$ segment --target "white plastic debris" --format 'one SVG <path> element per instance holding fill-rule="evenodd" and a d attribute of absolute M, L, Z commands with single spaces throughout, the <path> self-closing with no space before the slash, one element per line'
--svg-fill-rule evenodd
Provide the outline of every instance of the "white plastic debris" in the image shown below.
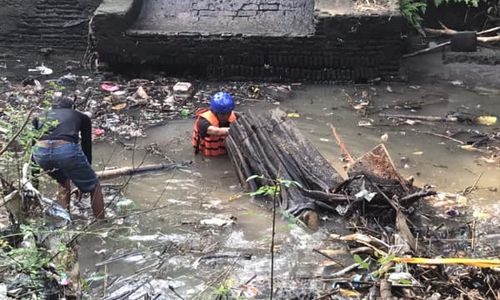
<path fill-rule="evenodd" d="M 129 199 L 125 199 L 116 203 L 116 207 L 120 210 L 133 209 L 136 207 L 136 203 L 133 200 Z"/>
<path fill-rule="evenodd" d="M 38 72 L 42 75 L 49 75 L 53 73 L 53 70 L 47 67 L 46 68 L 43 64 L 40 66 L 35 67 L 37 68 L 32 69 L 28 69 L 29 72 Z"/>
<path fill-rule="evenodd" d="M 1 283 L 0 286 L 0 299 L 7 299 L 7 285 L 3 283 Z"/>
<path fill-rule="evenodd" d="M 40 91 L 44 90 L 43 89 L 43 87 L 39 81 L 35 79 L 34 82 L 35 86 L 35 90 Z"/>
<path fill-rule="evenodd" d="M 372 122 L 368 120 L 361 120 L 358 122 L 358 126 L 361 127 L 370 127 L 372 126 Z"/>
<path fill-rule="evenodd" d="M 177 82 L 173 87 L 173 89 L 174 93 L 179 94 L 188 94 L 192 93 L 193 89 L 193 85 L 191 83 L 187 82 Z"/>
<path fill-rule="evenodd" d="M 388 281 L 392 283 L 393 285 L 397 285 L 410 286 L 418 284 L 418 282 L 413 278 L 411 274 L 404 272 L 396 272 L 394 273 L 390 273 L 388 279 Z"/>
<path fill-rule="evenodd" d="M 200 221 L 200 224 L 205 225 L 222 227 L 228 225 L 230 225 L 234 223 L 234 221 L 229 219 L 213 218 L 209 219 L 205 219 Z"/>
<path fill-rule="evenodd" d="M 134 93 L 134 98 L 138 98 L 146 100 L 149 99 L 149 96 L 142 86 L 139 86 L 135 94 Z"/>
<path fill-rule="evenodd" d="M 188 82 L 178 82 L 173 86 L 174 98 L 176 100 L 185 100 L 189 98 L 193 95 L 194 89 L 192 84 Z"/>

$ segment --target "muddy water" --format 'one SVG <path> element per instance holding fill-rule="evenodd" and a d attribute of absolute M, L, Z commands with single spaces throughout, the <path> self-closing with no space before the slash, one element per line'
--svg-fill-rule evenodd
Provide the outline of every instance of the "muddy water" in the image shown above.
<path fill-rule="evenodd" d="M 139 210 L 159 209 L 134 217 L 114 220 L 108 228 L 117 228 L 104 237 L 87 236 L 81 243 L 80 260 L 82 270 L 88 275 L 94 272 L 107 273 L 106 281 L 98 280 L 92 284 L 92 297 L 115 296 L 132 291 L 131 298 L 139 297 L 142 293 L 161 294 L 158 299 L 178 299 L 167 286 L 171 286 L 186 299 L 209 299 L 213 293 L 212 288 L 206 289 L 205 283 L 228 278 L 228 284 L 235 288 L 256 275 L 252 283 L 265 294 L 270 258 L 268 253 L 271 229 L 271 215 L 264 205 L 245 196 L 229 201 L 242 193 L 229 160 L 223 158 L 209 159 L 194 156 L 189 143 L 193 120 L 180 120 L 149 130 L 147 138 L 136 141 L 136 147 L 141 148 L 154 143 L 175 161 L 193 160 L 193 167 L 184 170 L 135 176 L 128 184 L 124 192 L 125 198 L 134 200 Z M 438 85 L 410 86 L 405 85 L 341 87 L 327 86 L 308 86 L 296 91 L 293 97 L 279 104 L 252 102 L 239 105 L 238 110 L 260 112 L 279 107 L 284 110 L 298 113 L 297 125 L 331 163 L 341 169 L 340 153 L 331 132 L 330 124 L 335 126 L 354 155 L 359 156 L 379 143 L 383 133 L 388 135 L 387 146 L 396 165 L 404 176 L 415 176 L 417 184 L 431 184 L 441 191 L 458 192 L 473 184 L 479 174 L 483 173 L 478 185 L 479 189 L 470 200 L 476 209 L 492 212 L 498 209 L 499 194 L 486 188 L 500 188 L 500 171 L 498 166 L 479 160 L 483 154 L 461 150 L 455 142 L 415 131 L 433 131 L 443 133 L 447 129 L 455 131 L 462 125 L 441 123 L 424 125 L 357 127 L 362 116 L 348 104 L 346 93 L 356 100 L 364 91 L 368 93 L 372 110 L 404 100 L 418 100 L 435 104 L 425 106 L 416 112 L 400 109 L 383 111 L 389 113 L 429 115 L 441 116 L 450 111 L 463 111 L 475 114 L 500 114 L 499 90 L 485 90 L 473 91 L 446 83 Z M 326 235 L 325 230 L 311 234 L 281 218 L 277 227 L 276 279 L 278 287 L 290 287 L 296 279 L 314 275 L 322 258 L 312 252 L 312 248 L 321 248 L 321 241 Z M 112 166 L 128 166 L 161 161 L 160 157 L 146 154 L 143 150 L 131 151 L 117 145 L 97 144 L 97 169 Z M 204 220 L 215 220 L 226 220 L 226 226 L 203 225 Z M 296 284 L 306 288 L 318 288 L 315 282 L 297 280 Z M 371 113 L 369 121 L 377 125 L 381 118 Z M 97 263 L 119 256 L 124 256 L 102 266 Z M 491 131 L 496 129 L 487 127 L 473 127 L 482 131 Z M 123 178 L 113 183 L 123 183 Z"/>

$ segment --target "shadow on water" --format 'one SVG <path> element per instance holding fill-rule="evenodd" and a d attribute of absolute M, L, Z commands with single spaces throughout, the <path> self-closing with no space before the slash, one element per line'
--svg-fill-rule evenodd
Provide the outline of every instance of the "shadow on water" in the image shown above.
<path fill-rule="evenodd" d="M 163 173 L 151 173 L 132 177 L 123 194 L 126 199 L 132 199 L 140 211 L 152 211 L 132 217 L 112 220 L 110 235 L 97 237 L 89 236 L 81 241 L 80 266 L 86 274 L 106 274 L 106 280 L 96 280 L 91 286 L 94 297 L 127 295 L 137 297 L 146 292 L 154 291 L 162 299 L 178 299 L 168 286 L 187 299 L 207 299 L 214 293 L 212 288 L 205 289 L 208 282 L 219 287 L 226 278 L 235 287 L 256 276 L 251 282 L 266 292 L 270 260 L 271 213 L 264 205 L 243 194 L 231 164 L 227 158 L 206 159 L 193 154 L 190 143 L 193 120 L 181 120 L 148 130 L 148 138 L 137 140 L 137 148 L 143 148 L 153 143 L 175 161 L 194 160 L 192 168 Z M 307 86 L 279 105 L 281 109 L 300 114 L 295 123 L 334 166 L 341 170 L 340 154 L 329 125 L 334 125 L 354 155 L 360 156 L 380 142 L 380 136 L 387 133 L 389 137 L 386 144 L 396 165 L 404 176 L 415 176 L 418 185 L 428 183 L 436 186 L 439 191 L 458 192 L 473 184 L 478 175 L 484 172 L 479 187 L 500 188 L 499 166 L 480 163 L 481 153 L 466 152 L 449 140 L 415 132 L 419 130 L 437 129 L 444 131 L 446 126 L 463 126 L 459 124 L 438 124 L 418 126 L 378 126 L 371 128 L 357 127 L 360 117 L 346 102 L 346 94 L 353 95 L 364 90 L 370 94 L 372 107 L 385 107 L 402 100 L 430 100 L 436 104 L 421 107 L 419 115 L 444 115 L 450 111 L 466 110 L 479 114 L 500 112 L 500 105 L 495 94 L 483 95 L 459 87 L 429 84 L 421 87 L 395 85 L 390 88 L 365 86 L 347 87 L 323 86 Z M 325 229 L 311 234 L 281 218 L 277 226 L 276 282 L 278 287 L 292 287 L 296 278 L 312 276 L 317 270 L 319 258 L 311 249 L 319 247 L 327 233 Z M 98 144 L 95 150 L 98 163 L 95 169 L 101 169 L 107 166 L 129 166 L 162 161 L 160 157 L 146 154 L 144 150 L 124 150 L 121 145 Z M 498 193 L 481 188 L 474 195 L 474 204 L 479 210 L 498 211 Z M 244 112 L 250 109 L 258 113 L 275 108 L 275 104 L 250 102 L 240 105 L 237 109 Z M 302 282 L 301 287 L 316 288 L 313 282 Z M 126 179 L 120 178 L 112 183 L 121 183 Z"/>

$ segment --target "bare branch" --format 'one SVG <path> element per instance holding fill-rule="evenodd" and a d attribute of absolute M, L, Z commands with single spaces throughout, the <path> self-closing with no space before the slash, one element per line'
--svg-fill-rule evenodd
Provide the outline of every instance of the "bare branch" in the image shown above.
<path fill-rule="evenodd" d="M 0 156 L 4 154 L 3 153 L 7 151 L 7 150 L 10 146 L 17 138 L 21 133 L 27 125 L 33 112 L 33 109 L 31 109 L 28 113 L 28 114 L 22 126 L 21 127 L 9 141 L 4 147 L 4 148 L 0 150 Z"/>

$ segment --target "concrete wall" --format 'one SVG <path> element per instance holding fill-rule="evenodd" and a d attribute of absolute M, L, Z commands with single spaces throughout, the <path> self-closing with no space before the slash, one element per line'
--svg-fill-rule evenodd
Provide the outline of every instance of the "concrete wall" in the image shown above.
<path fill-rule="evenodd" d="M 391 79 L 399 74 L 401 51 L 401 18 L 398 14 L 376 15 L 336 15 L 320 14 L 316 15 L 314 33 L 306 36 L 289 36 L 247 35 L 236 32 L 206 33 L 180 31 L 176 32 L 163 31 L 130 29 L 123 32 L 114 32 L 109 30 L 124 24 L 130 24 L 133 20 L 124 13 L 109 13 L 110 9 L 105 7 L 96 13 L 93 23 L 100 60 L 109 62 L 113 66 L 125 70 L 139 70 L 149 67 L 155 67 L 174 74 L 183 73 L 191 73 L 211 79 L 303 80 L 317 82 L 366 82 L 375 78 Z M 137 7 L 138 0 L 122 0 L 130 2 L 130 7 Z"/>
<path fill-rule="evenodd" d="M 216 33 L 228 32 L 255 35 L 273 35 L 277 36 L 284 35 L 307 35 L 313 33 L 314 28 L 313 23 L 314 0 L 226 0 L 222 1 L 204 0 L 145 0 L 139 20 L 133 29 L 142 30 L 170 32 L 183 32 Z"/>
<path fill-rule="evenodd" d="M 96 7 L 100 4 L 101 0 L 0 0 L 0 47 L 17 48 L 22 48 L 26 50 L 34 50 L 47 47 L 58 49 L 85 50 L 87 43 L 88 21 Z"/>
<path fill-rule="evenodd" d="M 137 69 L 154 66 L 175 74 L 189 72 L 212 79 L 239 79 L 302 80 L 320 82 L 364 82 L 377 78 L 390 79 L 399 73 L 401 17 L 395 13 L 384 15 L 330 15 L 325 12 L 310 16 L 313 0 L 240 0 L 218 1 L 196 0 L 127 0 L 104 0 L 94 14 L 92 26 L 95 33 L 96 45 L 101 59 L 118 68 Z M 101 0 L 0 0 L 0 46 L 18 49 L 37 50 L 44 47 L 74 51 L 84 51 L 87 45 L 88 21 Z M 269 21 L 277 20 L 276 25 L 289 31 L 278 35 L 262 32 L 243 33 L 234 27 L 225 27 L 223 31 L 218 31 L 209 26 L 202 32 L 182 30 L 160 24 L 163 29 L 141 27 L 141 19 L 149 12 L 143 8 L 156 2 L 167 6 L 160 13 L 170 14 L 177 18 L 187 11 L 169 9 L 168 5 L 188 3 L 189 18 L 217 21 L 218 17 L 209 16 L 209 11 L 243 16 L 243 11 L 247 11 L 260 21 L 257 16 L 264 13 L 283 14 L 301 11 L 306 22 L 306 31 L 301 32 L 290 26 L 279 25 L 279 15 Z"/>

